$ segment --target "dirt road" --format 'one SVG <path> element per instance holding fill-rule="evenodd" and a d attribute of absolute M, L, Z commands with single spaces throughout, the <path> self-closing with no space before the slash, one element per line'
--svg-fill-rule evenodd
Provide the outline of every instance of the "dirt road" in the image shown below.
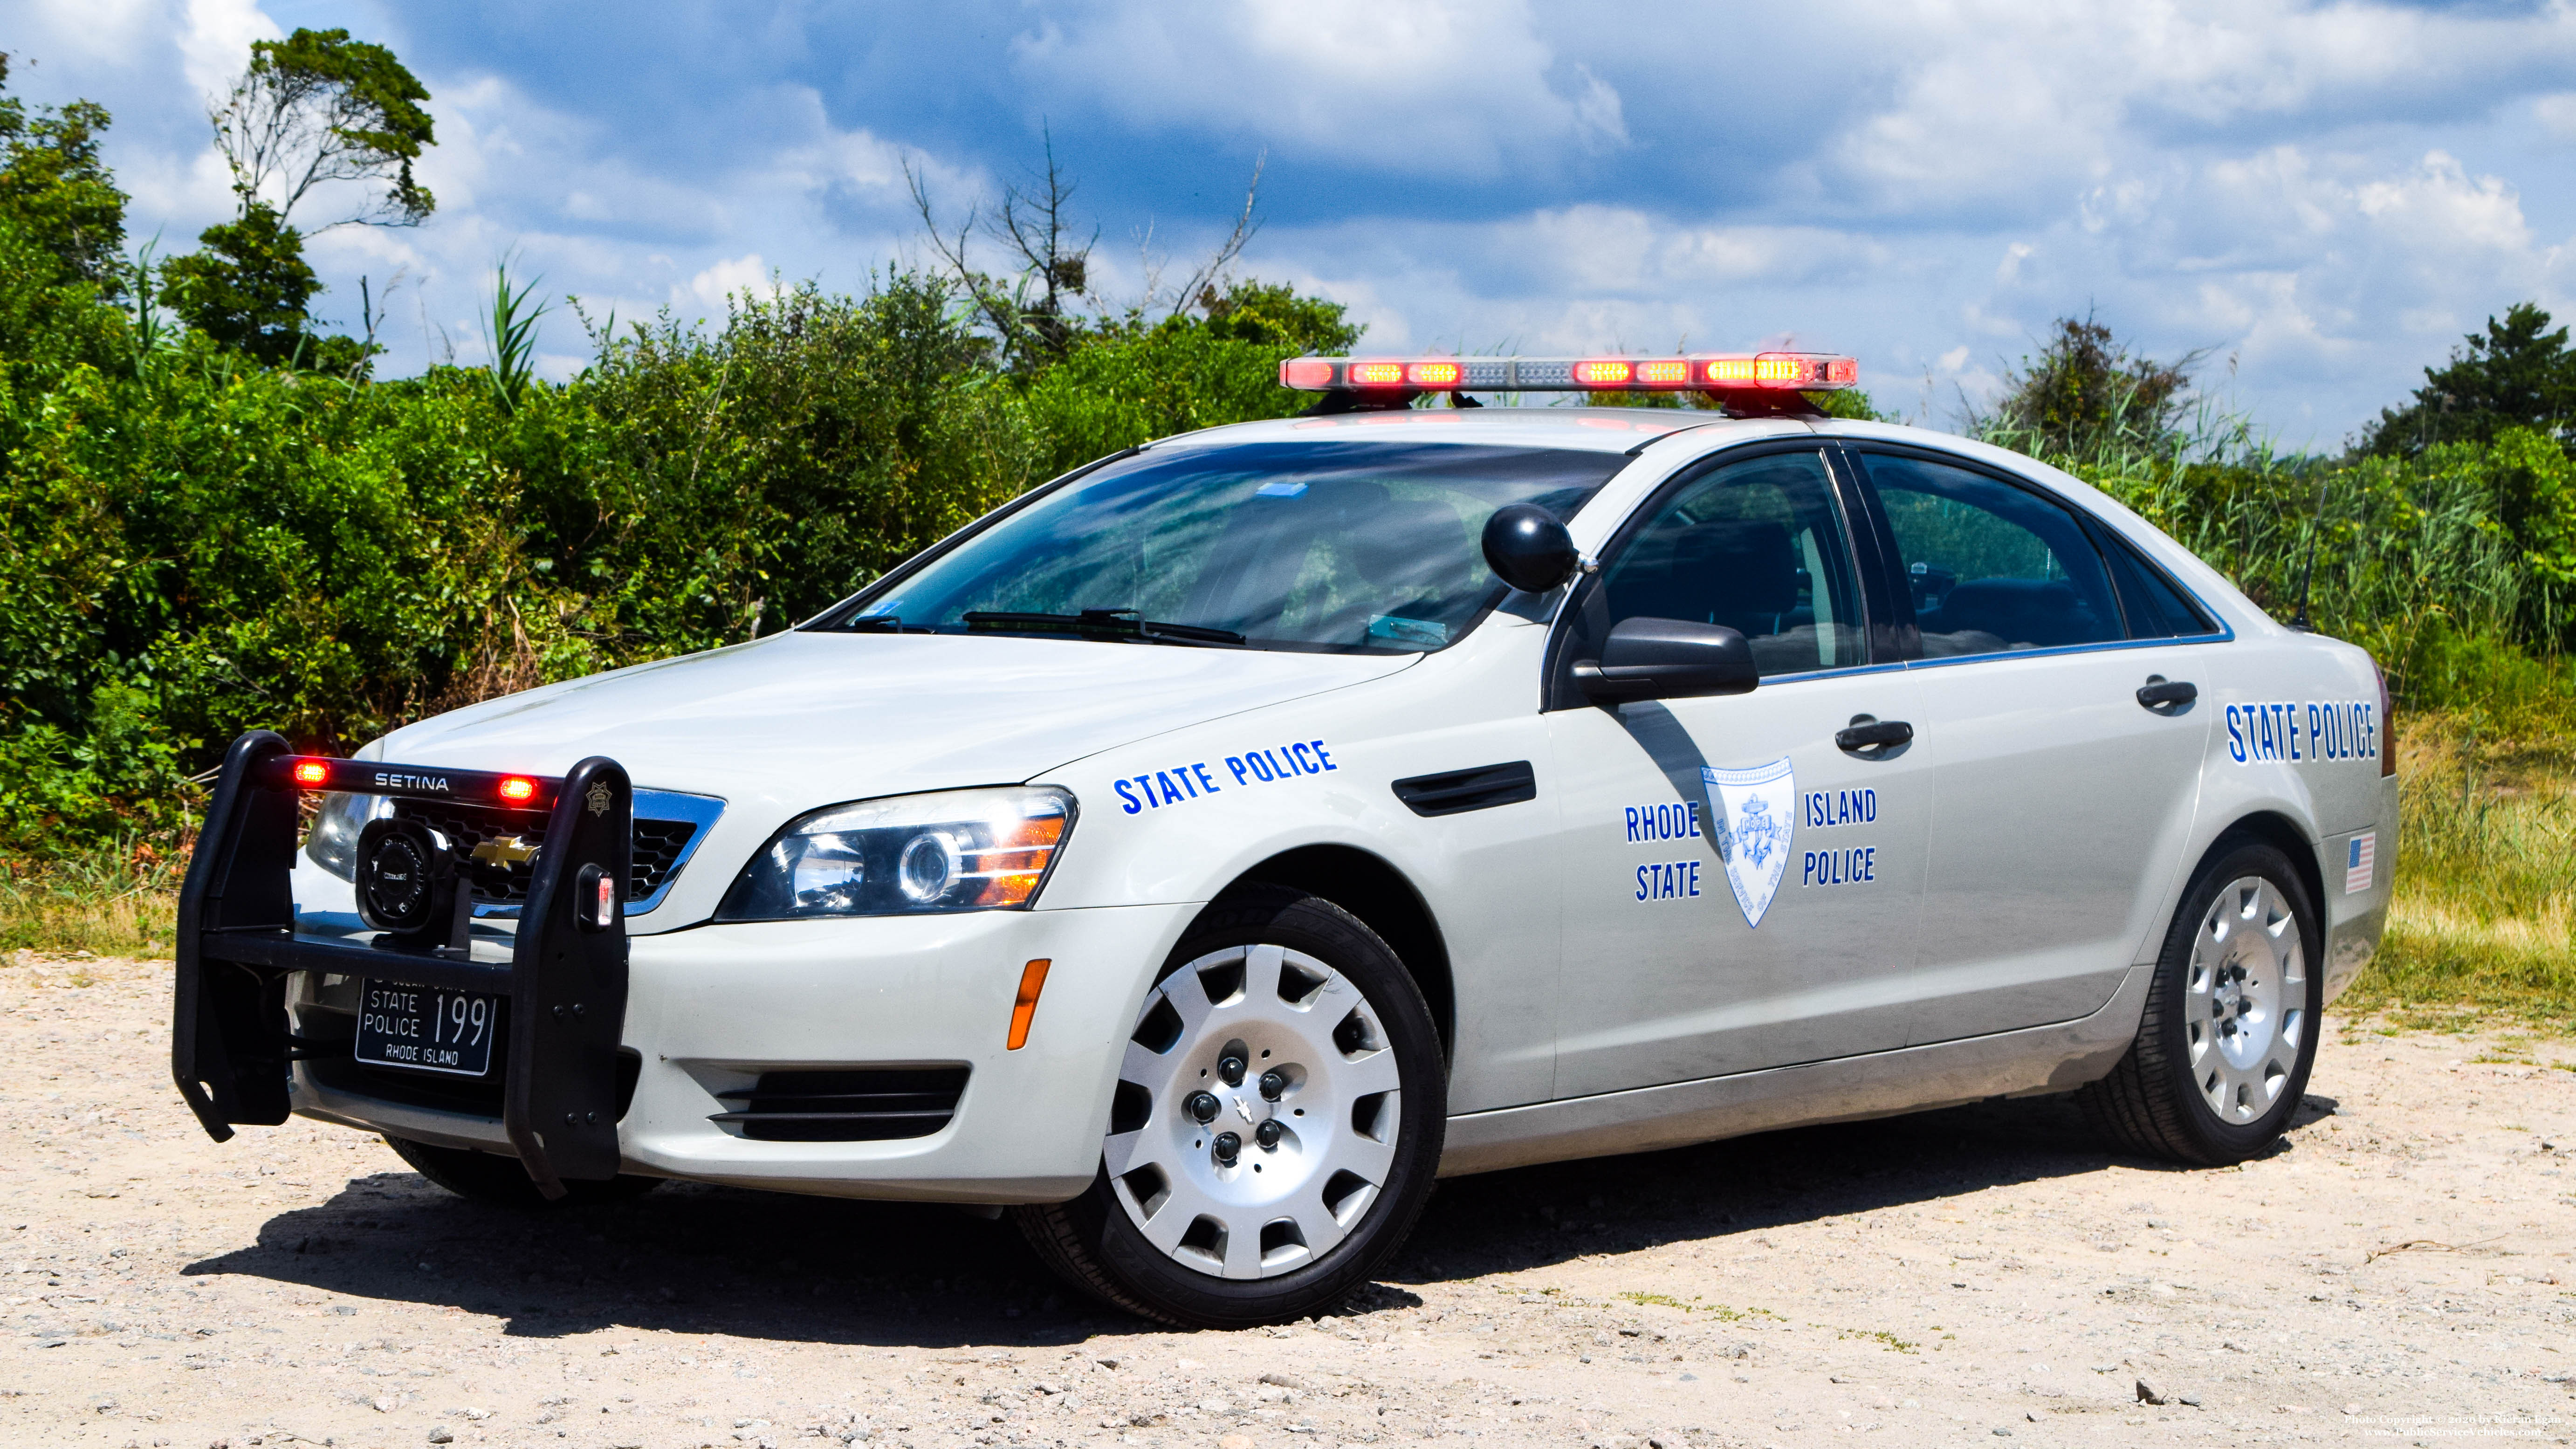
<path fill-rule="evenodd" d="M 2445 1442 L 2490 1437 L 2567 1443 L 2576 1427 L 2576 1069 L 2576 1042 L 2381 1034 L 2338 1022 L 2288 1150 L 2238 1171 L 2182 1171 L 2106 1157 L 2062 1100 L 2025 1101 L 1447 1182 L 1397 1269 L 1345 1313 L 1289 1328 L 1224 1334 L 1156 1332 L 1058 1291 L 1004 1225 L 945 1209 L 826 1202 L 679 1185 L 618 1208 L 524 1217 L 451 1199 L 412 1176 L 378 1140 L 302 1123 L 207 1142 L 166 1082 L 166 966 L 16 959 L 0 976 L 0 1249 L 9 1333 L 0 1347 L 0 1442 L 10 1445 L 717 1446 L 1215 1445 L 1227 1449 L 1471 1441 L 1586 1446 L 1828 1445 L 1865 1432 L 1886 1443 Z"/>

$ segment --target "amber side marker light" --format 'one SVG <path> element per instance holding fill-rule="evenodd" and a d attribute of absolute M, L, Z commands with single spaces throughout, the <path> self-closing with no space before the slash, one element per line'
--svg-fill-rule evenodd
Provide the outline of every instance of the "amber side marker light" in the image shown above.
<path fill-rule="evenodd" d="M 1040 958 L 1027 961 L 1021 978 L 1006 1041 L 1006 1050 L 1017 1051 L 1025 1045 L 1043 986 L 1051 965 L 1051 958 Z"/>

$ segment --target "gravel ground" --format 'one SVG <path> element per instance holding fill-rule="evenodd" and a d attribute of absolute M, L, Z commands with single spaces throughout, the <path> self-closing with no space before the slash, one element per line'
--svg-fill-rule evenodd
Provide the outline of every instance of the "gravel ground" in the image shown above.
<path fill-rule="evenodd" d="M 378 1140 L 300 1122 L 209 1143 L 166 1082 L 167 965 L 19 958 L 0 973 L 0 1252 L 8 1333 L 0 1352 L 0 1443 L 126 1446 L 777 1446 L 831 1439 L 883 1446 L 1128 1444 L 1253 1449 L 1467 1440 L 1581 1446 L 1825 1445 L 1862 1432 L 1892 1443 L 2411 1442 L 2576 1436 L 2576 1176 L 2575 1043 L 2335 1028 L 2288 1148 L 2237 1171 L 2181 1171 L 2104 1155 L 2063 1099 L 2029 1100 L 1448 1182 L 1395 1270 L 1338 1314 L 1283 1329 L 1162 1333 L 1058 1291 L 1007 1226 L 948 1209 L 832 1202 L 678 1185 L 617 1208 L 521 1216 L 451 1199 L 410 1174 Z"/>

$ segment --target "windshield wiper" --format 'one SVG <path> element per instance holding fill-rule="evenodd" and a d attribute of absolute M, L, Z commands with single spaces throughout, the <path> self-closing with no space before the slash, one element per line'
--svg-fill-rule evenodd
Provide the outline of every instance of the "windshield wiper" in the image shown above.
<path fill-rule="evenodd" d="M 1011 611 L 968 611 L 960 617 L 970 629 L 1029 632 L 1069 632 L 1130 638 L 1148 642 L 1207 643 L 1240 646 L 1248 642 L 1242 634 L 1224 629 L 1180 623 L 1143 620 L 1135 609 L 1085 609 L 1076 614 Z"/>

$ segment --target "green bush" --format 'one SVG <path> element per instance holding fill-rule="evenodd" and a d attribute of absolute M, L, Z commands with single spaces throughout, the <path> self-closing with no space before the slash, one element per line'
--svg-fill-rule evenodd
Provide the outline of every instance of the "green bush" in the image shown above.
<path fill-rule="evenodd" d="M 618 665 L 736 642 L 798 621 L 1066 465 L 1168 432 L 1288 411 L 1301 401 L 1275 386 L 1277 361 L 1299 349 L 1257 311 L 1081 333 L 1063 360 L 1024 378 L 999 370 L 948 286 L 915 274 L 888 274 L 857 298 L 801 287 L 737 299 L 714 327 L 661 319 L 594 333 L 594 362 L 568 384 L 496 389 L 480 368 L 388 382 L 258 363 L 197 330 L 164 347 L 140 345 L 136 318 L 104 302 L 0 218 L 0 255 L 32 258 L 0 275 L 0 855 L 50 860 L 122 831 L 165 837 L 184 828 L 190 784 L 240 729 L 273 726 L 308 748 L 342 751 L 405 721 L 479 698 Z M 1313 320 L 1279 298 L 1256 286 L 1248 295 L 1293 322 Z"/>

